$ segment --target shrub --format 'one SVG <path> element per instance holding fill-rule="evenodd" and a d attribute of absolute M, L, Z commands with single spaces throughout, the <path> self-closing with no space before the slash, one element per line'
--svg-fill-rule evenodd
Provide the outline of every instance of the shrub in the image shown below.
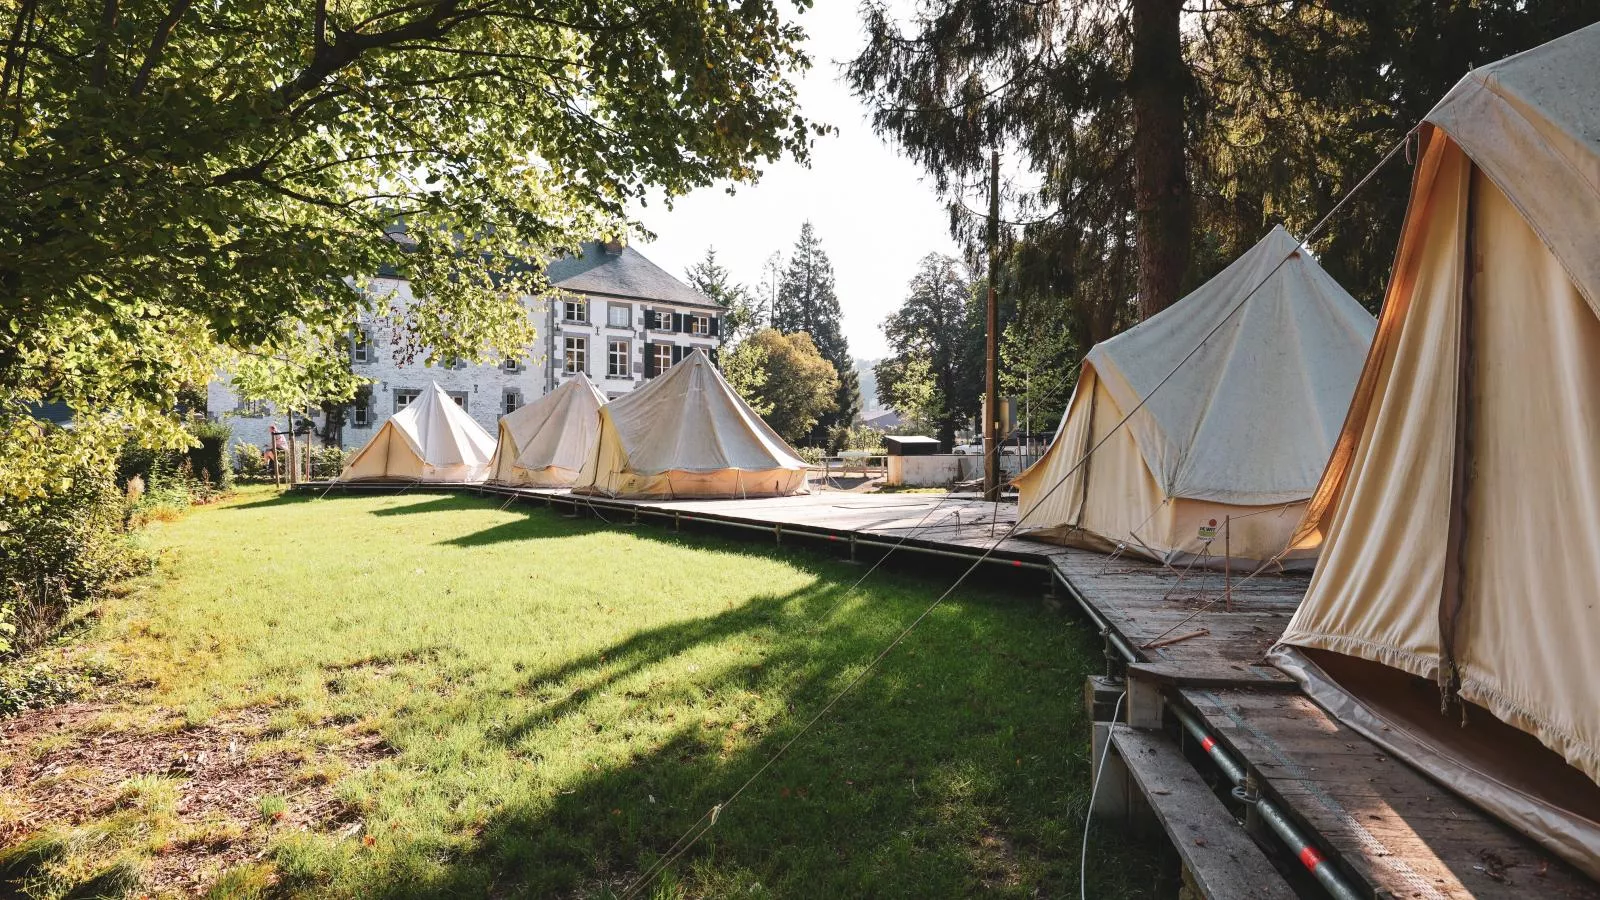
<path fill-rule="evenodd" d="M 801 459 L 809 465 L 821 465 L 823 458 L 828 454 L 824 448 L 808 446 L 795 448 Z"/>
<path fill-rule="evenodd" d="M 240 443 L 234 448 L 235 458 L 235 470 L 240 477 L 255 479 L 265 477 L 266 468 L 262 449 L 254 444 L 246 443 Z"/>
<path fill-rule="evenodd" d="M 833 426 L 829 431 L 829 447 L 836 452 L 843 451 L 865 451 L 879 456 L 884 453 L 883 431 L 863 424 Z"/>
<path fill-rule="evenodd" d="M 338 447 L 316 447 L 311 450 L 311 475 L 312 479 L 332 478 L 338 476 L 343 470 L 353 452 L 348 452 Z"/>
<path fill-rule="evenodd" d="M 232 466 L 228 464 L 227 450 L 231 435 L 231 427 L 223 422 L 200 421 L 189 425 L 189 430 L 199 443 L 187 451 L 186 455 L 192 471 L 198 480 L 208 482 L 221 492 L 232 488 Z"/>
<path fill-rule="evenodd" d="M 7 623 L 10 634 L 0 633 L 0 649 L 16 651 L 36 646 L 53 635 L 76 603 L 97 598 L 115 581 L 147 568 L 150 560 L 127 539 L 125 497 L 108 474 L 80 471 L 56 494 L 22 508 L 0 509 L 0 621 Z"/>
<path fill-rule="evenodd" d="M 42 708 L 75 699 L 83 693 L 84 678 L 76 672 L 57 672 L 45 666 L 33 666 L 25 669 L 19 668 L 0 669 L 0 717 L 10 717 L 31 708 Z"/>

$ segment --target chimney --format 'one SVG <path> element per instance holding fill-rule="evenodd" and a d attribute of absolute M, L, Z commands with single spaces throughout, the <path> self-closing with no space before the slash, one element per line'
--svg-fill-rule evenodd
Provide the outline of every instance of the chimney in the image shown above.
<path fill-rule="evenodd" d="M 612 239 L 614 240 L 607 240 L 602 242 L 603 249 L 606 255 L 615 256 L 621 255 L 625 246 L 624 241 Z"/>

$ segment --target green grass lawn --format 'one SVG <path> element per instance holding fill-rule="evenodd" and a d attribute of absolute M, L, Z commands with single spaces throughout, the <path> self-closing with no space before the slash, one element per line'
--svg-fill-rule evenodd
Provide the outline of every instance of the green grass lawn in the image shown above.
<path fill-rule="evenodd" d="M 881 569 L 852 591 L 864 568 L 804 550 L 601 522 L 469 497 L 423 494 L 281 498 L 262 489 L 151 528 L 162 565 L 56 654 L 66 663 L 105 665 L 120 675 L 110 698 L 6 745 L 7 765 L 41 767 L 47 786 L 125 777 L 74 817 L 42 813 L 39 785 L 0 793 L 0 817 L 20 833 L 0 868 L 29 897 L 62 897 L 85 882 L 112 893 L 181 891 L 233 896 L 426 897 L 601 896 L 624 887 L 706 811 L 733 791 L 940 592 L 949 579 Z M 981 572 L 720 816 L 716 827 L 654 885 L 653 896 L 826 897 L 1075 896 L 1089 766 L 1081 685 L 1101 659 L 1093 636 L 1016 590 L 985 589 Z M 1157 868 L 1148 849 L 1101 827 L 1090 848 L 1090 897 L 1152 897 Z M 98 741 L 152 758 L 111 776 L 93 771 Z M 234 783 L 212 779 L 220 757 L 241 760 Z"/>

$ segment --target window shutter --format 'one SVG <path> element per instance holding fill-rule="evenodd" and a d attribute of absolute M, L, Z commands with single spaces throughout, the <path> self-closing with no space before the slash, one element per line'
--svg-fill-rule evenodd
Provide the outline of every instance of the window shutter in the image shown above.
<path fill-rule="evenodd" d="M 683 356 L 683 352 L 685 348 L 681 345 L 674 344 L 672 348 L 672 361 L 674 365 L 680 362 Z"/>
<path fill-rule="evenodd" d="M 648 341 L 643 344 L 644 358 L 644 374 L 645 378 L 653 378 L 656 374 L 654 370 L 655 365 L 654 350 L 654 345 Z M 654 316 L 653 310 L 649 315 Z"/>
<path fill-rule="evenodd" d="M 718 337 L 720 336 L 720 316 L 709 316 L 709 331 L 711 336 Z"/>
<path fill-rule="evenodd" d="M 714 366 L 720 367 L 720 354 L 718 348 L 713 347 L 708 349 L 708 355 Z"/>
<path fill-rule="evenodd" d="M 684 329 L 683 314 L 676 312 L 672 312 L 671 329 L 674 333 L 682 333 Z"/>

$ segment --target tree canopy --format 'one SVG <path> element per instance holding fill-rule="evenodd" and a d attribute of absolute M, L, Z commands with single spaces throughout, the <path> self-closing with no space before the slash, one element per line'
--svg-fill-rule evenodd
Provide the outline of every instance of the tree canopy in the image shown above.
<path fill-rule="evenodd" d="M 784 334 L 771 327 L 758 331 L 725 355 L 722 368 L 731 386 L 787 441 L 798 443 L 811 434 L 821 416 L 833 409 L 839 382 L 832 364 L 823 357 L 809 335 L 804 332 Z"/>
<path fill-rule="evenodd" d="M 803 223 L 800 235 L 779 280 L 772 310 L 772 327 L 784 333 L 805 332 L 834 368 L 836 391 L 833 405 L 820 415 L 811 436 L 812 441 L 819 444 L 827 441 L 829 430 L 851 424 L 861 407 L 858 382 L 848 344 L 842 330 L 842 312 L 831 263 L 811 222 Z"/>
<path fill-rule="evenodd" d="M 412 278 L 420 304 L 403 322 L 411 340 L 448 358 L 493 355 L 528 342 L 532 325 L 520 296 L 539 290 L 540 266 L 523 264 L 594 237 L 626 230 L 625 206 L 654 187 L 670 197 L 719 179 L 753 179 L 763 164 L 787 155 L 805 158 L 815 128 L 797 113 L 791 76 L 809 64 L 780 0 L 683 4 L 667 0 L 559 0 L 531 5 L 494 0 L 380 0 L 198 4 L 188 0 L 110 0 L 58 3 L 17 0 L 0 20 L 0 387 L 0 491 L 22 496 L 46 489 L 58 466 L 15 448 L 46 449 L 57 462 L 131 430 L 147 441 L 184 440 L 169 417 L 180 386 L 203 383 L 230 351 L 289 359 L 288 346 L 337 340 L 360 306 L 382 304 L 349 281 L 393 268 Z M 27 416 L 28 403 L 61 400 L 77 410 L 79 431 L 60 435 Z"/>
<path fill-rule="evenodd" d="M 1030 346 L 1087 349 L 1200 284 L 1279 223 L 1303 235 L 1399 141 L 1466 70 L 1537 45 L 1600 18 L 1596 0 L 1324 0 L 1315 4 L 1254 0 L 1103 0 L 1044 5 L 1030 0 L 928 0 L 903 18 L 890 3 L 873 0 L 864 9 L 869 44 L 847 69 L 854 89 L 873 106 L 873 124 L 923 167 L 949 204 L 953 232 L 974 250 L 983 238 L 983 216 L 971 201 L 983 198 L 989 150 L 1000 146 L 1007 159 L 1003 270 L 994 274 L 1019 340 Z M 1330 273 L 1372 309 L 1379 302 L 1407 202 L 1409 171 L 1391 164 L 1348 206 L 1314 249 Z"/>
<path fill-rule="evenodd" d="M 983 387 L 984 345 L 983 301 L 959 260 L 940 254 L 930 254 L 921 261 L 902 304 L 881 326 L 888 343 L 898 351 L 875 367 L 879 395 L 900 410 L 902 417 L 915 417 L 927 422 L 945 447 L 952 447 L 957 429 L 978 414 Z M 903 379 L 929 378 L 928 387 L 903 385 Z M 909 410 L 914 400 L 920 410 Z"/>

